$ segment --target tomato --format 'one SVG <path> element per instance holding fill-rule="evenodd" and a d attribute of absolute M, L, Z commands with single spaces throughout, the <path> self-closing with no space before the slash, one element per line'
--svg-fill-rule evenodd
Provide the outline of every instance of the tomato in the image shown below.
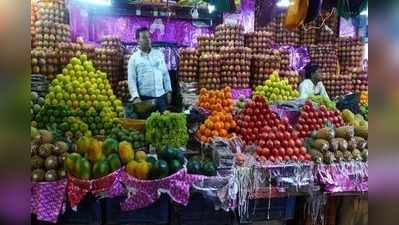
<path fill-rule="evenodd" d="M 306 137 L 308 135 L 307 131 L 301 131 L 301 135 L 302 137 Z"/>
<path fill-rule="evenodd" d="M 308 113 L 303 111 L 301 111 L 300 114 L 300 118 L 307 118 L 308 117 Z"/>
<path fill-rule="evenodd" d="M 302 131 L 303 129 L 303 125 L 299 124 L 297 124 L 296 127 L 297 130 Z"/>
<path fill-rule="evenodd" d="M 286 131 L 291 132 L 295 129 L 291 126 L 293 125 L 288 124 L 286 127 Z"/>
<path fill-rule="evenodd" d="M 278 148 L 276 147 L 280 147 L 281 144 L 279 140 L 274 140 L 274 141 L 273 143 L 274 147 Z"/>
<path fill-rule="evenodd" d="M 253 131 L 253 129 L 251 128 L 247 128 L 246 130 L 246 134 L 251 135 Z"/>
<path fill-rule="evenodd" d="M 270 114 L 267 113 L 262 111 L 262 114 L 266 116 L 265 117 L 266 121 L 269 121 L 271 117 L 270 118 Z"/>
<path fill-rule="evenodd" d="M 259 115 L 259 120 L 262 124 L 264 122 L 265 118 L 263 117 L 266 117 L 262 114 Z"/>
<path fill-rule="evenodd" d="M 303 125 L 303 130 L 305 131 L 309 131 L 310 128 L 308 124 L 304 124 L 306 125 Z"/>
<path fill-rule="evenodd" d="M 267 156 L 266 157 L 270 155 L 270 149 L 266 148 L 262 148 L 262 150 L 263 156 Z"/>
<path fill-rule="evenodd" d="M 302 155 L 301 154 L 298 158 L 299 160 L 304 161 L 305 159 L 306 158 Z"/>
<path fill-rule="evenodd" d="M 269 135 L 269 139 L 274 140 L 276 139 L 276 135 L 274 133 L 270 133 Z"/>
<path fill-rule="evenodd" d="M 255 134 L 259 134 L 259 129 L 256 127 L 253 128 L 253 133 Z"/>
<path fill-rule="evenodd" d="M 310 111 L 311 108 L 310 107 L 308 104 L 306 104 L 303 106 L 303 110 L 307 112 Z"/>
<path fill-rule="evenodd" d="M 283 161 L 283 157 L 282 156 L 278 156 L 277 159 L 277 161 Z"/>
<path fill-rule="evenodd" d="M 255 126 L 255 122 L 251 121 L 250 123 L 249 121 L 249 127 L 254 128 Z"/>
<path fill-rule="evenodd" d="M 239 126 L 235 128 L 235 132 L 238 134 L 241 134 L 241 129 L 243 128 L 240 128 Z"/>
<path fill-rule="evenodd" d="M 291 158 L 291 160 L 295 160 L 294 161 L 298 160 L 298 159 L 296 155 L 292 155 Z"/>
<path fill-rule="evenodd" d="M 271 154 L 276 157 L 279 155 L 279 151 L 278 148 L 274 148 L 271 150 Z"/>
<path fill-rule="evenodd" d="M 285 154 L 284 159 L 285 161 L 289 161 L 291 159 L 290 156 L 286 155 Z"/>
<path fill-rule="evenodd" d="M 307 152 L 305 147 L 303 146 L 299 148 L 299 152 L 301 155 L 305 155 Z"/>
<path fill-rule="evenodd" d="M 259 116 L 261 113 L 259 109 L 260 108 L 256 108 L 257 109 L 254 109 L 253 113 L 255 114 L 253 115 Z"/>
<path fill-rule="evenodd" d="M 265 141 L 261 139 L 260 141 L 259 139 L 259 146 L 264 147 L 266 146 L 266 142 Z"/>
<path fill-rule="evenodd" d="M 269 139 L 266 143 L 266 146 L 270 149 L 272 149 L 274 146 L 274 142 L 270 140 Z"/>
<path fill-rule="evenodd" d="M 285 131 L 284 134 L 284 138 L 287 140 L 291 139 L 291 134 L 287 131 Z"/>
<path fill-rule="evenodd" d="M 306 161 L 307 160 L 311 160 L 311 155 L 307 153 L 305 156 Z"/>
<path fill-rule="evenodd" d="M 302 146 L 302 142 L 301 139 L 297 138 L 296 140 L 295 138 L 295 143 L 293 147 L 296 146 L 297 147 L 301 147 Z"/>
<path fill-rule="evenodd" d="M 256 121 L 255 125 L 257 125 L 255 126 L 261 128 L 262 127 L 262 123 L 261 120 L 257 120 L 259 121 Z"/>
<path fill-rule="evenodd" d="M 308 114 L 308 118 L 313 118 L 314 117 L 314 113 L 313 112 L 309 112 Z"/>
<path fill-rule="evenodd" d="M 299 132 L 297 131 L 293 131 L 292 134 L 291 134 L 293 139 L 294 139 L 298 138 L 299 134 Z"/>
<path fill-rule="evenodd" d="M 300 149 L 298 147 L 294 147 L 293 149 L 294 153 L 294 155 L 299 155 L 300 153 Z"/>
<path fill-rule="evenodd" d="M 287 147 L 289 147 L 289 141 L 287 140 L 283 140 L 282 142 L 282 146 Z"/>
<path fill-rule="evenodd" d="M 279 150 L 279 155 L 282 156 L 286 155 L 286 150 L 282 147 L 280 147 Z"/>
<path fill-rule="evenodd" d="M 276 135 L 277 139 L 282 140 L 284 140 L 284 133 L 282 132 L 277 132 Z"/>
<path fill-rule="evenodd" d="M 256 154 L 260 156 L 263 155 L 262 152 L 263 149 L 259 146 L 256 148 Z"/>
<path fill-rule="evenodd" d="M 321 110 L 319 111 L 326 112 L 327 110 L 326 106 L 322 105 L 321 105 L 319 109 Z"/>
<path fill-rule="evenodd" d="M 315 125 L 317 124 L 317 119 L 313 118 L 312 120 L 312 124 Z"/>
<path fill-rule="evenodd" d="M 270 156 L 269 159 L 270 161 L 275 162 L 276 160 L 274 156 Z"/>
<path fill-rule="evenodd" d="M 255 134 L 253 134 L 249 137 L 252 138 L 249 140 L 255 141 L 257 139 Z"/>
<path fill-rule="evenodd" d="M 249 124 L 249 123 L 245 121 L 243 122 L 242 123 L 242 127 L 247 128 L 248 128 Z"/>
<path fill-rule="evenodd" d="M 249 115 L 245 115 L 244 118 L 244 119 L 246 122 L 250 122 L 251 120 L 251 119 Z"/>
<path fill-rule="evenodd" d="M 288 147 L 286 150 L 286 154 L 289 156 L 292 156 L 294 153 L 294 151 L 292 147 Z"/>
<path fill-rule="evenodd" d="M 304 124 L 305 123 L 305 119 L 302 117 L 301 116 L 298 120 L 299 125 L 300 124 Z"/>
<path fill-rule="evenodd" d="M 295 147 L 295 141 L 293 139 L 289 139 L 291 140 L 288 140 L 289 145 L 287 146 L 291 147 Z"/>
<path fill-rule="evenodd" d="M 283 132 L 284 131 L 286 130 L 286 126 L 282 124 L 279 124 L 278 126 L 278 130 Z"/>
<path fill-rule="evenodd" d="M 265 132 L 271 132 L 271 128 L 272 127 L 268 126 L 263 127 L 265 128 Z"/>
<path fill-rule="evenodd" d="M 259 159 L 262 161 L 267 161 L 267 158 L 263 156 L 262 155 Z"/>
<path fill-rule="evenodd" d="M 260 135 L 260 137 L 263 141 L 264 140 L 268 139 L 268 134 L 266 132 L 262 132 Z"/>
<path fill-rule="evenodd" d="M 322 118 L 318 118 L 317 121 L 318 124 L 323 124 L 323 119 Z"/>
<path fill-rule="evenodd" d="M 261 102 L 259 103 L 263 102 L 260 100 L 264 98 L 261 96 L 255 96 L 254 101 L 257 102 Z"/>
<path fill-rule="evenodd" d="M 288 125 L 289 123 L 289 119 L 287 117 L 283 117 L 281 120 L 283 124 Z"/>

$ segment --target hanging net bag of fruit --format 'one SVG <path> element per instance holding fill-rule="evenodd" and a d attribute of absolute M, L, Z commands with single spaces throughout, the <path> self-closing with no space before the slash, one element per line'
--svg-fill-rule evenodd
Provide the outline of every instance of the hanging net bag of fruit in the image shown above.
<path fill-rule="evenodd" d="M 338 0 L 337 3 L 337 12 L 338 16 L 345 17 L 343 18 L 350 19 L 348 18 L 353 17 L 357 16 L 364 10 L 368 7 L 368 0 Z"/>

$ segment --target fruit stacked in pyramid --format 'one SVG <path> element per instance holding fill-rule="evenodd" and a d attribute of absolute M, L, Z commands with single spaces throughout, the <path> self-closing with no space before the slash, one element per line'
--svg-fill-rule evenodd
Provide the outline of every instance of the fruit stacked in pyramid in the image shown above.
<path fill-rule="evenodd" d="M 106 73 L 96 70 L 93 65 L 92 61 L 88 60 L 86 55 L 82 55 L 72 58 L 63 70 L 51 83 L 48 93 L 45 98 L 45 107 L 40 113 L 39 127 L 54 127 L 70 135 L 79 136 L 76 134 L 89 135 L 105 134 L 110 133 L 116 122 L 115 118 L 120 118 L 124 116 L 122 102 L 116 98 L 108 81 Z M 62 111 L 57 110 L 62 108 Z"/>

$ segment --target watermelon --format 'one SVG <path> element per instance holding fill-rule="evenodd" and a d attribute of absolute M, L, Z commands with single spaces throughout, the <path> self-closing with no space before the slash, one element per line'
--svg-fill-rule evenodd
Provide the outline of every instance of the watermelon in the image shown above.
<path fill-rule="evenodd" d="M 118 154 L 114 153 L 112 154 L 110 154 L 107 158 L 108 161 L 110 166 L 110 171 L 113 172 L 119 169 L 120 167 L 121 169 L 121 165 L 122 165 L 119 157 Z"/>
<path fill-rule="evenodd" d="M 180 170 L 182 168 L 182 164 L 177 160 L 173 160 L 169 162 L 169 168 L 170 174 L 173 174 Z"/>
<path fill-rule="evenodd" d="M 101 160 L 99 161 L 98 161 L 94 164 L 92 174 L 93 174 L 93 178 L 99 178 L 108 175 L 110 172 L 110 168 L 108 160 Z"/>
<path fill-rule="evenodd" d="M 76 165 L 76 169 L 75 173 L 78 178 L 86 180 L 89 180 L 91 175 L 91 167 L 90 163 L 87 159 L 83 158 L 81 158 L 77 160 Z"/>

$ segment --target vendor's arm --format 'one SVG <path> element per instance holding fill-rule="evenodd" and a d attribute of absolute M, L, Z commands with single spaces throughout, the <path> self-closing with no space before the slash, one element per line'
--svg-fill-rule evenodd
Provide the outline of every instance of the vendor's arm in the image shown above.
<path fill-rule="evenodd" d="M 318 95 L 319 94 L 321 96 L 323 96 L 327 98 L 328 100 L 329 98 L 328 94 L 322 82 L 320 81 L 319 81 L 316 86 L 315 88 Z"/>
<path fill-rule="evenodd" d="M 163 86 L 166 93 L 172 92 L 171 82 L 170 80 L 170 76 L 165 62 L 165 58 L 162 52 L 160 51 L 159 50 L 160 60 L 160 70 L 162 71 L 163 79 Z"/>
<path fill-rule="evenodd" d="M 136 67 L 134 63 L 134 55 L 132 55 L 129 60 L 128 63 L 128 87 L 131 97 L 130 101 L 134 100 L 135 98 L 139 97 L 137 85 L 137 76 Z"/>
<path fill-rule="evenodd" d="M 300 95 L 299 98 L 306 99 L 313 95 L 314 95 L 314 86 L 313 82 L 309 79 L 306 79 L 302 81 L 299 86 L 299 91 Z"/>

